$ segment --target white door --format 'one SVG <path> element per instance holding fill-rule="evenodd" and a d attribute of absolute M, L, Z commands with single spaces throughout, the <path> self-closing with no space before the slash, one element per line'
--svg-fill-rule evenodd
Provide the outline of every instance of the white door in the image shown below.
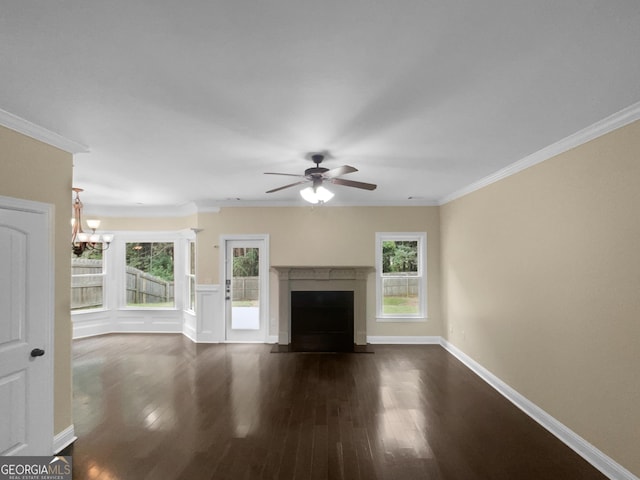
<path fill-rule="evenodd" d="M 52 262 L 48 207 L 41 204 L 41 211 L 34 211 L 34 202 L 25 202 L 0 197 L 0 444 L 0 455 L 51 455 L 53 438 L 53 397 L 51 324 L 53 319 L 52 284 Z"/>
<path fill-rule="evenodd" d="M 226 340 L 230 342 L 265 342 L 267 333 L 267 304 L 268 298 L 266 284 L 268 277 L 268 256 L 265 239 L 226 239 L 225 244 L 225 306 Z"/>

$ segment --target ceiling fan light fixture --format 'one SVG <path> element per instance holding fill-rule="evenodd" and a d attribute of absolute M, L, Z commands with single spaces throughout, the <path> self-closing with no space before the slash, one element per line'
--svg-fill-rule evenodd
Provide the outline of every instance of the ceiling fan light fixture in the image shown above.
<path fill-rule="evenodd" d="M 319 186 L 317 187 L 308 187 L 300 191 L 301 196 L 308 202 L 314 204 L 323 203 L 327 202 L 333 198 L 334 194 L 323 186 Z"/>

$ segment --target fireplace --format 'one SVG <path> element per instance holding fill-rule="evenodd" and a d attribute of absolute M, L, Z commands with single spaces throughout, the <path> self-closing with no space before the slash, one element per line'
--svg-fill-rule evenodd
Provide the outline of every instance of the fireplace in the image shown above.
<path fill-rule="evenodd" d="M 291 291 L 291 349 L 297 351 L 352 351 L 354 344 L 354 316 L 353 291 Z"/>
<path fill-rule="evenodd" d="M 344 339 L 340 341 L 347 343 L 346 336 L 350 334 L 349 345 L 366 345 L 366 296 L 368 276 L 375 270 L 371 267 L 329 267 L 315 266 L 307 267 L 275 266 L 271 268 L 278 276 L 277 309 L 278 345 L 290 345 L 293 340 L 292 333 L 293 297 L 299 295 L 295 292 L 342 292 L 351 296 L 352 320 L 347 332 L 341 326 Z M 329 322 L 331 331 L 338 331 L 337 327 L 329 317 L 326 310 L 324 314 L 314 313 L 307 315 L 309 328 L 319 334 L 319 330 L 314 330 L 322 318 Z M 343 294 L 337 294 L 332 297 L 336 299 Z M 299 307 L 295 307 L 297 313 Z"/>

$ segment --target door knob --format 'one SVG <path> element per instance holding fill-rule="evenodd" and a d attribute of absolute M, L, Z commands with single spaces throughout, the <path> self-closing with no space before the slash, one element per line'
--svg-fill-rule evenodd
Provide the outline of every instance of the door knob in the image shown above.
<path fill-rule="evenodd" d="M 39 357 L 44 355 L 45 353 L 45 351 L 41 349 L 37 348 L 35 348 L 30 352 L 31 357 Z"/>

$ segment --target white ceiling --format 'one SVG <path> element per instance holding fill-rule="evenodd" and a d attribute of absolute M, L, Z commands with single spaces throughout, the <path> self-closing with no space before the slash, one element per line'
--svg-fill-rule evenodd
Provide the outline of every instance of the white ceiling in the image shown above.
<path fill-rule="evenodd" d="M 85 189 L 83 203 L 110 207 L 177 207 L 187 205 L 302 204 L 297 187 L 266 195 L 266 191 L 291 182 L 291 178 L 266 175 L 262 172 L 300 173 L 313 164 L 303 158 L 309 151 L 328 150 L 334 156 L 323 165 L 330 168 L 347 164 L 360 170 L 344 178 L 379 184 L 372 192 L 334 185 L 335 205 L 374 205 L 433 204 L 459 190 L 640 100 L 640 3 L 636 0 L 439 1 L 433 0 L 206 0 L 172 1 L 0 0 L 0 108 L 88 147 L 91 152 L 75 155 L 74 185 Z"/>

